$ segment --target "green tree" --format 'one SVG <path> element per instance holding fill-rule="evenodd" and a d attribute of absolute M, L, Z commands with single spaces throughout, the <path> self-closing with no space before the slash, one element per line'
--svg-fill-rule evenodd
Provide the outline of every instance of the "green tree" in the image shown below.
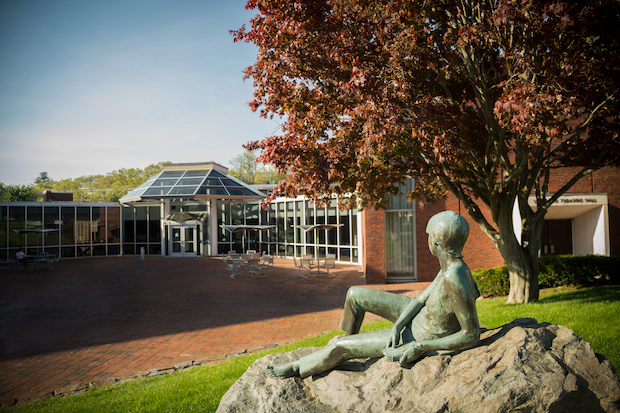
<path fill-rule="evenodd" d="M 257 160 L 257 157 L 254 151 L 245 151 L 230 160 L 232 167 L 230 174 L 235 177 L 248 184 L 254 184 L 255 182 L 259 167 Z"/>
<path fill-rule="evenodd" d="M 263 150 L 259 160 L 287 174 L 271 196 L 292 195 L 301 192 L 318 201 L 331 194 L 357 193 L 362 207 L 384 206 L 386 194 L 394 193 L 407 175 L 417 179 L 411 197 L 434 202 L 450 190 L 462 203 L 471 217 L 494 242 L 508 266 L 511 284 L 509 302 L 526 302 L 538 299 L 538 254 L 544 217 L 549 207 L 581 178 L 602 167 L 619 164 L 620 32 L 620 3 L 615 0 L 533 1 L 511 0 L 416 0 L 396 1 L 374 0 L 249 0 L 246 7 L 261 11 L 251 20 L 251 28 L 233 32 L 236 41 L 252 42 L 259 48 L 255 64 L 246 70 L 246 78 L 253 78 L 255 93 L 250 106 L 264 117 L 282 116 L 282 134 L 246 145 L 247 150 Z M 556 192 L 548 191 L 553 170 L 562 168 L 571 178 Z M 522 237 L 519 242 L 513 230 L 513 208 L 516 202 L 521 216 Z M 490 210 L 492 220 L 482 215 L 480 203 Z M 534 195 L 536 207 L 528 206 L 530 193 Z"/>
<path fill-rule="evenodd" d="M 2 183 L 0 183 L 0 200 L 4 202 L 32 202 L 37 201 L 38 194 L 34 186 L 30 185 L 6 185 L 6 186 Z"/>
<path fill-rule="evenodd" d="M 233 167 L 230 171 L 231 175 L 248 184 L 269 184 L 276 183 L 282 180 L 285 177 L 277 171 L 273 166 L 263 164 L 258 160 L 257 151 L 246 151 L 231 159 L 230 163 Z"/>

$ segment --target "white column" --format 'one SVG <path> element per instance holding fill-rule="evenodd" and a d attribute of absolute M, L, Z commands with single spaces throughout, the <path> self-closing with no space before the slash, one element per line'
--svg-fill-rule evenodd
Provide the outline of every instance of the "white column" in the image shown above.
<path fill-rule="evenodd" d="M 217 254 L 218 227 L 217 212 L 217 201 L 214 199 L 210 201 L 209 215 L 207 219 L 209 227 L 210 245 L 211 249 L 209 253 L 210 256 L 216 256 Z"/>

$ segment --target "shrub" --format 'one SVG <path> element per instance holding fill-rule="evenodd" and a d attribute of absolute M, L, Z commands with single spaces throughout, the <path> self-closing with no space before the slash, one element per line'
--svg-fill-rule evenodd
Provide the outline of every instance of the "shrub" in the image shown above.
<path fill-rule="evenodd" d="M 508 271 L 506 266 L 503 266 L 490 269 L 481 269 L 473 271 L 472 274 L 475 281 L 482 296 L 489 297 L 504 296 L 509 294 L 510 287 Z"/>
<path fill-rule="evenodd" d="M 539 280 L 540 288 L 551 288 L 565 285 L 578 286 L 586 286 L 615 284 L 616 285 L 620 283 L 620 257 L 610 257 L 595 255 L 561 255 L 559 256 L 544 256 L 539 258 Z"/>
<path fill-rule="evenodd" d="M 544 256 L 539 258 L 539 288 L 550 288 L 568 285 L 573 286 L 620 285 L 620 257 L 610 257 L 594 255 L 560 255 L 556 256 Z M 502 266 L 495 268 L 474 270 L 472 274 L 481 294 L 486 297 L 504 296 L 509 294 L 510 285 L 507 267 Z"/>

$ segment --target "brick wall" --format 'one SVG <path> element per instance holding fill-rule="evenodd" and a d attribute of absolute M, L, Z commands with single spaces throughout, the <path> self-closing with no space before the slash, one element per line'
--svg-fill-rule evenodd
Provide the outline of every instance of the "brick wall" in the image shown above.
<path fill-rule="evenodd" d="M 450 194 L 446 199 L 433 204 L 427 204 L 422 208 L 416 207 L 417 264 L 419 281 L 432 281 L 439 270 L 438 260 L 428 251 L 426 228 L 428 220 L 435 214 L 444 210 L 451 210 L 460 214 L 467 220 L 470 226 L 470 235 L 463 251 L 464 259 L 470 269 L 491 268 L 504 265 L 504 260 L 492 241 L 471 218 L 457 198 Z M 584 177 L 572 187 L 569 193 L 603 193 L 608 195 L 609 234 L 612 256 L 620 256 L 620 168 L 607 167 Z M 362 211 L 362 231 L 364 242 L 364 269 L 368 283 L 384 283 L 386 278 L 385 255 L 385 216 L 383 211 Z M 573 176 L 575 170 L 555 170 L 549 192 L 556 191 Z M 479 205 L 481 210 L 489 222 L 492 222 L 490 212 L 486 207 Z"/>
<path fill-rule="evenodd" d="M 385 210 L 380 210 L 376 211 L 372 210 L 361 211 L 363 254 L 363 268 L 366 279 L 366 283 L 385 283 L 387 274 L 386 270 L 385 255 Z"/>
<path fill-rule="evenodd" d="M 620 256 L 620 168 L 614 167 L 608 167 L 593 173 L 592 180 L 592 188 L 594 193 L 606 193 L 608 198 L 609 233 L 610 245 L 610 256 Z"/>
<path fill-rule="evenodd" d="M 46 202 L 53 201 L 68 202 L 72 202 L 73 200 L 73 193 L 62 193 L 54 192 L 47 190 L 43 192 L 43 201 Z"/>

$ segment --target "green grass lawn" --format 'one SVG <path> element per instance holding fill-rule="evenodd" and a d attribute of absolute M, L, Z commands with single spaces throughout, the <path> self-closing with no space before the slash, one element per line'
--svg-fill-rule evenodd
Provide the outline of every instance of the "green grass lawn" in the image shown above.
<path fill-rule="evenodd" d="M 296 343 L 262 352 L 227 360 L 215 366 L 198 367 L 168 375 L 134 381 L 91 392 L 10 408 L 11 412 L 201 412 L 215 412 L 221 398 L 228 389 L 243 373 L 254 360 L 269 353 L 289 351 L 300 347 L 323 346 L 333 337 L 342 332 L 334 331 L 330 333 L 302 340 Z M 478 302 L 477 306 L 480 322 L 490 329 L 506 324 L 517 318 L 532 317 L 541 322 L 564 325 L 572 329 L 579 335 L 589 341 L 596 352 L 604 354 L 618 370 L 620 366 L 620 324 L 617 319 L 620 312 L 620 287 L 601 288 L 551 292 L 542 296 L 537 303 L 518 305 L 505 305 L 506 299 L 486 299 Z M 384 320 L 364 325 L 364 330 L 373 330 L 391 327 L 391 323 Z"/>

